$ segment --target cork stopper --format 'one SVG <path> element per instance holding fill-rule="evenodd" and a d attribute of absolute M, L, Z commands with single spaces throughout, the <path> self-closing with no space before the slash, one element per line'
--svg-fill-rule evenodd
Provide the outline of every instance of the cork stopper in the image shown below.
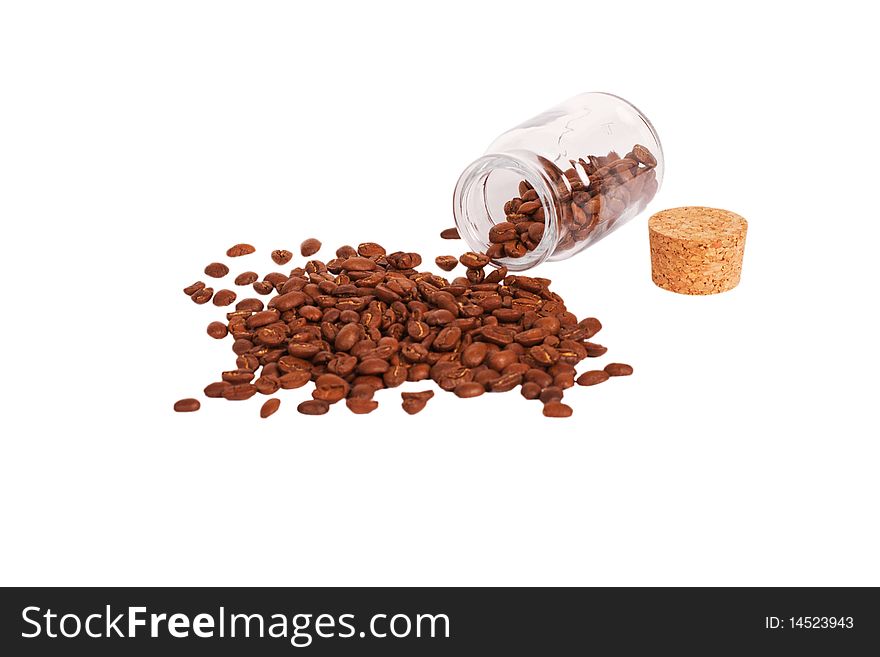
<path fill-rule="evenodd" d="M 723 292 L 734 288 L 740 280 L 747 227 L 747 222 L 743 217 L 725 210 L 703 207 L 683 207 L 660 211 L 649 219 L 649 231 L 653 282 L 660 287 L 680 294 L 705 295 Z"/>

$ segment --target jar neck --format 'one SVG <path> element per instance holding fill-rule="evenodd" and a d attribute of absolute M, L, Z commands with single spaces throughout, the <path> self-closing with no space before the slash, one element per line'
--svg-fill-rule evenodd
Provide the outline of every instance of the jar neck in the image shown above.
<path fill-rule="evenodd" d="M 544 231 L 540 241 L 534 249 L 517 258 L 504 257 L 493 260 L 494 266 L 504 266 L 512 272 L 527 270 L 547 260 L 556 250 L 559 239 L 559 217 L 561 205 L 560 190 L 568 191 L 563 181 L 558 180 L 555 174 L 560 171 L 545 159 L 528 150 L 513 150 L 483 155 L 466 168 L 456 184 L 453 209 L 457 230 L 472 251 L 485 252 L 490 247 L 489 232 L 492 226 L 505 221 L 504 203 L 517 195 L 518 181 L 526 181 L 536 193 L 544 209 Z"/>

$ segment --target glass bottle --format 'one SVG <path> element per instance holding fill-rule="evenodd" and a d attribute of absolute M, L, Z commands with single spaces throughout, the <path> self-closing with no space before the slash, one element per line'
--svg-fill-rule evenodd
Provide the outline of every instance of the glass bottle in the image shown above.
<path fill-rule="evenodd" d="M 612 94 L 593 92 L 576 96 L 500 135 L 480 158 L 471 163 L 460 176 L 454 192 L 454 213 L 457 230 L 472 251 L 487 253 L 496 266 L 505 266 L 511 271 L 523 271 L 545 261 L 563 260 L 586 249 L 642 212 L 656 194 L 663 180 L 664 164 L 661 142 L 649 120 L 634 105 Z"/>

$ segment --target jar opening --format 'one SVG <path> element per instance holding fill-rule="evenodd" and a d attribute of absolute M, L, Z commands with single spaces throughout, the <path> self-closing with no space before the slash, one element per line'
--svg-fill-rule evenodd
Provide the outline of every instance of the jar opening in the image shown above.
<path fill-rule="evenodd" d="M 484 252 L 490 247 L 489 232 L 493 226 L 506 221 L 505 203 L 511 199 L 519 196 L 519 183 L 525 181 L 534 189 L 544 209 L 544 232 L 537 246 L 520 257 L 502 257 L 493 259 L 492 264 L 497 267 L 504 266 L 510 271 L 524 271 L 548 259 L 555 249 L 558 237 L 556 206 L 554 202 L 554 187 L 539 163 L 535 154 L 524 151 L 520 153 L 488 154 L 478 159 L 465 169 L 456 186 L 453 208 L 457 229 L 472 251 Z"/>

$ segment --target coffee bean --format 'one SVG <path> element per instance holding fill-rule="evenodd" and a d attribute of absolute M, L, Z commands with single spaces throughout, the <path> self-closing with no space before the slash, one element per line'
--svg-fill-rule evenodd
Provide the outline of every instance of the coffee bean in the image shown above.
<path fill-rule="evenodd" d="M 543 369 L 531 368 L 524 375 L 524 380 L 528 382 L 533 382 L 539 385 L 541 389 L 551 386 L 553 381 L 553 376 L 549 374 Z"/>
<path fill-rule="evenodd" d="M 454 394 L 460 398 L 470 398 L 479 396 L 485 393 L 485 388 L 481 383 L 473 382 L 466 382 L 458 384 L 453 390 Z"/>
<path fill-rule="evenodd" d="M 234 281 L 235 284 L 241 286 L 250 285 L 257 281 L 259 277 L 257 273 L 253 272 L 243 272 L 236 277 Z"/>
<path fill-rule="evenodd" d="M 174 411 L 179 412 L 193 412 L 200 409 L 200 403 L 197 399 L 191 398 L 185 398 L 174 403 Z"/>
<path fill-rule="evenodd" d="M 524 375 L 529 371 L 533 364 L 522 362 L 516 362 L 509 365 L 502 371 L 502 375 L 515 374 Z"/>
<path fill-rule="evenodd" d="M 564 390 L 573 387 L 575 384 L 575 378 L 573 373 L 562 373 L 554 376 L 554 386 L 558 387 Z"/>
<path fill-rule="evenodd" d="M 425 323 L 430 326 L 444 326 L 451 323 L 455 320 L 455 315 L 450 311 L 446 309 L 436 309 L 425 314 Z"/>
<path fill-rule="evenodd" d="M 518 343 L 528 347 L 537 345 L 542 343 L 547 334 L 542 328 L 533 328 L 519 333 L 515 334 L 515 341 Z"/>
<path fill-rule="evenodd" d="M 501 266 L 488 274 L 485 278 L 483 282 L 486 284 L 496 284 L 501 282 L 506 276 L 508 271 L 506 267 Z"/>
<path fill-rule="evenodd" d="M 462 353 L 461 358 L 462 364 L 467 367 L 474 368 L 482 365 L 488 354 L 488 344 L 484 342 L 474 342 L 465 348 Z"/>
<path fill-rule="evenodd" d="M 486 251 L 486 255 L 493 260 L 504 257 L 505 253 L 505 244 L 491 244 Z"/>
<path fill-rule="evenodd" d="M 389 254 L 386 258 L 387 262 L 394 268 L 403 270 L 418 267 L 422 262 L 420 254 L 414 253 L 407 253 L 399 252 L 397 253 Z"/>
<path fill-rule="evenodd" d="M 656 159 L 650 151 L 644 146 L 638 144 L 633 147 L 632 152 L 633 157 L 640 163 L 650 168 L 656 167 L 657 163 Z"/>
<path fill-rule="evenodd" d="M 214 294 L 213 301 L 214 306 L 224 307 L 233 303 L 236 299 L 236 293 L 230 290 L 225 289 L 221 289 Z"/>
<path fill-rule="evenodd" d="M 405 412 L 411 415 L 418 413 L 424 409 L 427 403 L 434 395 L 434 391 L 428 390 L 428 391 L 409 393 L 405 392 L 401 393 L 402 401 L 402 406 Z"/>
<path fill-rule="evenodd" d="M 345 380 L 338 376 L 331 374 L 325 374 L 318 377 L 316 381 L 316 387 L 312 394 L 314 399 L 323 401 L 332 404 L 344 399 L 350 390 L 350 386 Z"/>
<path fill-rule="evenodd" d="M 434 341 L 433 346 L 435 350 L 442 351 L 448 351 L 453 349 L 459 342 L 461 338 L 461 329 L 454 326 L 450 326 L 441 330 Z"/>
<path fill-rule="evenodd" d="M 536 383 L 528 381 L 522 384 L 521 391 L 521 395 L 525 398 L 531 400 L 538 399 L 541 393 L 541 386 Z"/>
<path fill-rule="evenodd" d="M 276 309 L 281 312 L 285 312 L 298 307 L 304 305 L 307 299 L 307 295 L 300 291 L 295 290 L 279 295 L 270 300 L 269 307 Z"/>
<path fill-rule="evenodd" d="M 207 332 L 209 336 L 215 339 L 221 339 L 225 337 L 228 333 L 228 329 L 226 325 L 221 322 L 215 321 L 209 324 L 207 328 Z"/>
<path fill-rule="evenodd" d="M 305 415 L 322 415 L 327 413 L 329 409 L 329 404 L 323 400 L 313 399 L 300 403 L 297 407 L 298 412 Z"/>
<path fill-rule="evenodd" d="M 504 222 L 493 225 L 488 234 L 490 243 L 503 243 L 516 238 L 517 234 L 517 225 L 509 222 Z"/>
<path fill-rule="evenodd" d="M 514 330 L 497 326 L 487 325 L 482 328 L 482 337 L 484 340 L 502 347 L 512 343 L 515 335 Z"/>
<path fill-rule="evenodd" d="M 441 239 L 461 239 L 459 232 L 456 228 L 449 228 L 444 230 L 440 234 Z"/>
<path fill-rule="evenodd" d="M 293 257 L 293 253 L 288 250 L 279 249 L 271 251 L 271 258 L 276 264 L 281 265 L 287 264 Z"/>
<path fill-rule="evenodd" d="M 561 324 L 558 318 L 552 316 L 548 317 L 542 317 L 536 320 L 532 328 L 542 329 L 546 335 L 555 335 L 559 333 L 561 326 Z"/>
<path fill-rule="evenodd" d="M 356 256 L 343 260 L 341 264 L 342 269 L 351 272 L 363 272 L 376 270 L 379 266 L 373 260 L 366 258 Z"/>
<path fill-rule="evenodd" d="M 185 294 L 190 297 L 198 291 L 205 288 L 205 283 L 201 281 L 198 281 L 193 284 L 183 289 Z"/>
<path fill-rule="evenodd" d="M 242 243 L 229 248 L 225 254 L 229 257 L 238 257 L 250 254 L 255 252 L 255 248 L 251 245 Z"/>
<path fill-rule="evenodd" d="M 233 343 L 232 348 L 233 352 L 239 355 L 243 354 L 249 351 L 254 348 L 253 342 L 247 339 L 243 338 L 237 338 Z"/>
<path fill-rule="evenodd" d="M 399 386 L 408 380 L 408 368 L 403 365 L 391 365 L 387 371 L 382 376 L 386 388 L 394 388 Z"/>
<path fill-rule="evenodd" d="M 436 265 L 445 271 L 450 271 L 454 269 L 458 264 L 458 259 L 453 256 L 438 256 L 435 260 Z"/>
<path fill-rule="evenodd" d="M 483 267 L 489 263 L 490 261 L 489 257 L 485 254 L 472 252 L 468 252 L 459 257 L 460 263 L 466 267 L 473 268 L 478 268 Z"/>
<path fill-rule="evenodd" d="M 346 400 L 346 405 L 351 412 L 355 414 L 368 414 L 375 410 L 378 406 L 378 402 L 364 398 L 350 398 Z"/>
<path fill-rule="evenodd" d="M 545 404 L 543 408 L 543 415 L 547 417 L 558 418 L 570 417 L 573 412 L 570 406 L 558 401 L 552 401 Z"/>
<path fill-rule="evenodd" d="M 520 241 L 509 241 L 504 244 L 505 257 L 519 258 L 524 256 L 528 251 L 527 247 Z"/>
<path fill-rule="evenodd" d="M 335 339 L 335 350 L 345 352 L 350 351 L 354 346 L 363 336 L 361 324 L 352 322 L 343 326 L 337 333 Z"/>
<path fill-rule="evenodd" d="M 300 246 L 300 251 L 302 256 L 307 257 L 311 256 L 318 252 L 322 245 L 320 241 L 314 238 L 310 238 L 303 241 Z"/>
<path fill-rule="evenodd" d="M 628 376 L 633 373 L 633 369 L 630 365 L 621 363 L 611 363 L 605 366 L 604 370 L 608 375 L 616 377 L 621 376 Z"/>
<path fill-rule="evenodd" d="M 582 346 L 586 349 L 587 356 L 592 358 L 593 357 L 598 357 L 603 355 L 607 352 L 607 348 L 601 345 L 589 342 L 585 342 Z"/>
<path fill-rule="evenodd" d="M 390 365 L 387 361 L 380 358 L 367 358 L 359 364 L 356 371 L 360 374 L 365 375 L 380 375 L 385 373 L 389 369 Z"/>
<path fill-rule="evenodd" d="M 376 390 L 374 387 L 368 384 L 359 384 L 351 387 L 349 394 L 349 398 L 372 399 Z"/>
<path fill-rule="evenodd" d="M 222 396 L 226 399 L 232 401 L 239 401 L 248 399 L 256 394 L 257 391 L 255 386 L 246 382 L 245 384 L 233 384 L 228 388 L 223 391 Z"/>
<path fill-rule="evenodd" d="M 279 384 L 282 389 L 294 389 L 299 388 L 307 384 L 311 378 L 310 372 L 302 370 L 292 370 L 294 371 L 287 372 L 278 378 Z"/>
<path fill-rule="evenodd" d="M 252 286 L 255 292 L 262 295 L 267 295 L 274 291 L 275 289 L 273 284 L 267 281 L 256 281 Z"/>
<path fill-rule="evenodd" d="M 513 373 L 509 374 L 503 374 L 490 385 L 492 392 L 506 392 L 511 390 L 522 382 L 523 375 L 518 373 Z"/>
<path fill-rule="evenodd" d="M 271 398 L 266 401 L 262 406 L 260 412 L 260 417 L 265 419 L 272 415 L 277 411 L 280 406 L 281 401 L 277 398 Z"/>
<path fill-rule="evenodd" d="M 191 299 L 197 304 L 202 305 L 208 302 L 212 297 L 214 292 L 213 288 L 207 287 L 198 290 L 191 295 Z"/>
<path fill-rule="evenodd" d="M 248 329 L 254 329 L 272 324 L 276 322 L 280 319 L 280 315 L 278 311 L 273 309 L 260 311 L 248 317 L 245 323 Z"/>
<path fill-rule="evenodd" d="M 214 262 L 206 266 L 204 270 L 205 274 L 213 278 L 221 278 L 225 276 L 229 273 L 229 269 L 227 265 L 218 262 Z"/>
<path fill-rule="evenodd" d="M 426 363 L 420 363 L 414 365 L 409 368 L 407 381 L 412 382 L 416 382 L 428 379 L 430 376 L 430 366 Z"/>
<path fill-rule="evenodd" d="M 586 371 L 578 377 L 576 381 L 578 385 L 585 386 L 590 386 L 598 384 L 608 380 L 610 375 L 606 371 L 598 370 Z"/>
<path fill-rule="evenodd" d="M 214 382 L 205 387 L 204 392 L 205 396 L 209 398 L 216 398 L 223 397 L 224 392 L 233 385 L 225 381 L 221 381 L 219 382 Z"/>
<path fill-rule="evenodd" d="M 245 353 L 237 356 L 236 365 L 238 369 L 243 369 L 255 372 L 261 365 L 260 359 L 252 353 Z"/>
<path fill-rule="evenodd" d="M 561 400 L 563 397 L 563 390 L 555 385 L 547 386 L 542 390 L 539 398 L 544 404 Z"/>
<path fill-rule="evenodd" d="M 371 242 L 363 242 L 357 248 L 357 254 L 362 257 L 368 258 L 372 258 L 386 255 L 386 249 L 377 243 Z"/>
<path fill-rule="evenodd" d="M 275 376 L 267 375 L 264 372 L 264 375 L 258 378 L 254 383 L 255 388 L 260 394 L 269 395 L 274 394 L 281 386 L 279 378 Z"/>
<path fill-rule="evenodd" d="M 505 349 L 494 352 L 488 356 L 488 365 L 493 369 L 499 372 L 503 371 L 508 366 L 518 361 L 518 355 L 512 350 Z"/>
<path fill-rule="evenodd" d="M 518 210 L 518 214 L 528 215 L 532 214 L 542 207 L 541 201 L 537 200 L 533 200 L 521 204 Z"/>
<path fill-rule="evenodd" d="M 234 385 L 250 382 L 254 377 L 254 373 L 251 371 L 239 369 L 237 370 L 224 371 L 221 376 L 223 380 Z"/>
<path fill-rule="evenodd" d="M 475 285 L 483 282 L 485 278 L 485 273 L 484 269 L 480 268 L 469 268 L 466 273 L 466 277 L 470 283 Z"/>
<path fill-rule="evenodd" d="M 595 318 L 587 318 L 578 323 L 578 326 L 585 330 L 583 337 L 586 339 L 590 339 L 601 330 L 602 326 L 600 321 Z"/>
<path fill-rule="evenodd" d="M 541 344 L 531 347 L 528 352 L 530 357 L 536 362 L 544 366 L 550 366 L 558 362 L 560 356 L 558 351 L 551 346 Z"/>

